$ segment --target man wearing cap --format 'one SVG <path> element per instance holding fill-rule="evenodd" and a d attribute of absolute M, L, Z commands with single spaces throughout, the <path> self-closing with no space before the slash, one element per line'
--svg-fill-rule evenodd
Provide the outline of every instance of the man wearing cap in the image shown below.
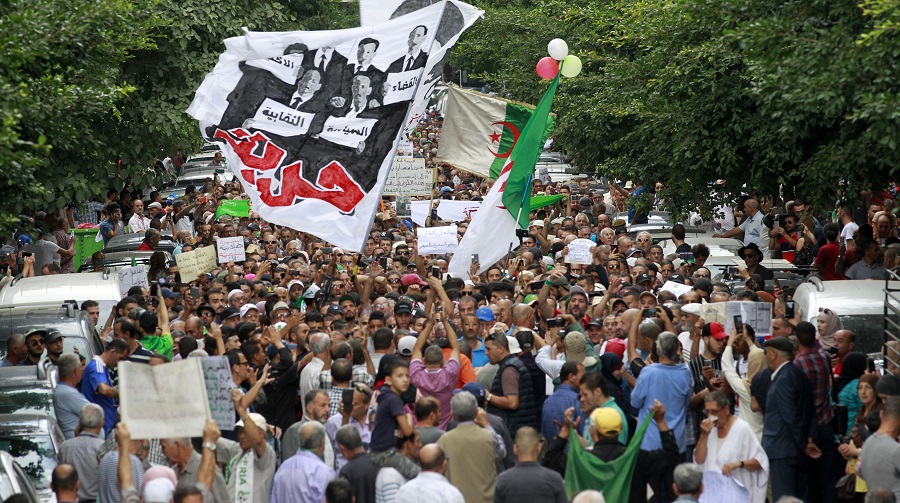
<path fill-rule="evenodd" d="M 701 337 L 705 349 L 696 357 L 689 362 L 692 379 L 692 396 L 690 401 L 691 409 L 687 415 L 686 442 L 689 450 L 696 446 L 700 432 L 700 424 L 705 418 L 704 399 L 710 391 L 724 391 L 723 386 L 727 389 L 727 384 L 722 372 L 721 357 L 728 337 L 722 325 L 716 322 L 705 324 L 701 331 Z"/>
<path fill-rule="evenodd" d="M 409 330 L 412 319 L 412 303 L 403 298 L 394 304 L 394 316 L 398 329 L 402 329 Z"/>
<path fill-rule="evenodd" d="M 18 365 L 22 366 L 37 365 L 41 362 L 44 351 L 44 342 L 46 331 L 42 329 L 32 329 L 25 334 L 25 342 L 27 349 L 27 353 L 26 358 Z"/>
<path fill-rule="evenodd" d="M 92 361 L 88 362 L 84 369 L 81 386 L 81 392 L 89 401 L 100 406 L 104 412 L 104 430 L 107 435 L 111 432 L 117 421 L 117 413 L 115 401 L 119 396 L 118 390 L 111 385 L 109 369 L 117 366 L 118 362 L 126 357 L 128 352 L 128 347 L 124 340 L 114 339 L 106 347 L 104 353 L 94 356 Z"/>
<path fill-rule="evenodd" d="M 223 464 L 227 490 L 231 501 L 266 502 L 268 498 L 275 470 L 276 458 L 274 450 L 266 441 L 266 420 L 262 415 L 248 412 L 242 403 L 242 393 L 237 389 L 233 389 L 232 394 L 235 410 L 239 418 L 235 425 L 238 441 L 234 441 L 219 437 L 215 444 L 216 461 Z"/>
<path fill-rule="evenodd" d="M 787 337 L 774 337 L 765 342 L 767 367 L 773 372 L 766 400 L 762 444 L 769 458 L 770 466 L 769 474 L 774 501 L 784 496 L 793 496 L 805 500 L 809 484 L 808 473 L 800 467 L 805 454 L 819 455 L 815 440 L 816 423 L 812 387 L 808 378 L 792 362 L 794 347 Z"/>
<path fill-rule="evenodd" d="M 773 280 L 774 274 L 771 270 L 762 265 L 761 262 L 764 258 L 763 253 L 755 243 L 749 243 L 742 247 L 738 251 L 738 255 L 745 263 L 746 267 L 738 267 L 739 275 L 742 279 L 747 280 L 754 274 L 761 276 L 763 280 Z"/>
<path fill-rule="evenodd" d="M 28 335 L 40 332 L 43 334 L 44 347 L 46 350 L 46 354 L 39 362 L 39 366 L 46 370 L 51 365 L 56 366 L 59 358 L 63 352 L 63 336 L 58 330 L 52 328 L 48 329 L 44 329 L 32 330 Z"/>
<path fill-rule="evenodd" d="M 679 334 L 678 339 L 682 349 L 682 356 L 684 361 L 688 362 L 698 355 L 705 351 L 705 343 L 701 335 L 704 325 L 699 322 L 701 318 L 701 303 L 692 303 L 690 304 L 685 304 L 681 307 L 682 323 L 685 330 Z"/>
<path fill-rule="evenodd" d="M 241 322 L 245 322 L 252 323 L 257 326 L 259 326 L 259 313 L 258 309 L 256 305 L 251 303 L 247 303 L 240 308 L 240 316 Z"/>
<path fill-rule="evenodd" d="M 229 306 L 222 310 L 220 316 L 221 322 L 221 326 L 235 328 L 240 321 L 240 310 L 237 308 Z"/>

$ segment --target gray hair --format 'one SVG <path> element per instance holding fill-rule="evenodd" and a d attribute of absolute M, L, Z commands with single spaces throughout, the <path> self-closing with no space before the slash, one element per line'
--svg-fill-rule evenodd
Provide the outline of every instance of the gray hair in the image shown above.
<path fill-rule="evenodd" d="M 454 418 L 460 423 L 474 420 L 477 414 L 478 409 L 476 399 L 474 395 L 468 392 L 460 392 L 452 397 L 451 402 L 451 409 Z"/>
<path fill-rule="evenodd" d="M 21 346 L 25 344 L 25 335 L 21 333 L 12 333 L 9 338 L 7 344 L 8 347 L 14 347 Z"/>
<path fill-rule="evenodd" d="M 59 379 L 66 379 L 74 373 L 81 364 L 80 357 L 77 355 L 72 353 L 68 353 L 60 356 L 57 363 Z"/>
<path fill-rule="evenodd" d="M 656 341 L 658 337 L 662 331 L 659 326 L 652 319 L 646 319 L 640 322 L 638 329 L 640 336 Z"/>
<path fill-rule="evenodd" d="M 679 343 L 677 337 L 674 333 L 666 331 L 661 333 L 656 340 L 657 350 L 659 355 L 673 361 L 679 352 Z"/>
<path fill-rule="evenodd" d="M 730 406 L 730 402 L 727 396 L 723 392 L 719 391 L 714 391 L 704 396 L 704 403 L 715 403 L 719 409 L 723 409 Z"/>
<path fill-rule="evenodd" d="M 702 469 L 699 465 L 692 463 L 682 463 L 677 466 L 674 471 L 674 482 L 677 489 L 680 494 L 695 494 L 699 492 L 701 488 L 703 475 Z"/>
<path fill-rule="evenodd" d="M 424 352 L 424 363 L 428 365 L 440 364 L 443 360 L 443 352 L 441 348 L 437 345 L 433 345 L 426 348 Z"/>
<path fill-rule="evenodd" d="M 309 347 L 313 354 L 318 354 L 324 352 L 327 348 L 330 342 L 330 337 L 326 334 L 321 332 L 317 332 L 309 335 Z"/>
<path fill-rule="evenodd" d="M 179 445 L 183 447 L 188 447 L 193 449 L 192 443 L 190 438 L 186 437 L 182 438 L 178 438 L 162 439 L 159 441 L 162 442 L 169 446 Z"/>
<path fill-rule="evenodd" d="M 83 407 L 79 414 L 79 424 L 86 429 L 95 429 L 101 427 L 104 422 L 104 410 L 98 405 L 91 403 Z"/>
<path fill-rule="evenodd" d="M 360 433 L 356 426 L 350 424 L 340 427 L 335 434 L 335 441 L 340 445 L 351 451 L 354 451 L 363 446 L 363 444 Z"/>
<path fill-rule="evenodd" d="M 590 489 L 577 492 L 572 499 L 571 503 L 606 503 L 603 494 L 599 491 Z"/>
<path fill-rule="evenodd" d="M 309 421 L 301 427 L 299 434 L 300 440 L 299 445 L 301 449 L 314 450 L 323 447 L 326 435 L 326 431 L 325 426 L 318 422 L 314 421 Z"/>
<path fill-rule="evenodd" d="M 188 335 L 185 331 L 176 329 L 171 331 L 171 335 L 174 341 L 175 340 Z"/>
<path fill-rule="evenodd" d="M 865 497 L 865 503 L 895 503 L 895 496 L 891 490 L 884 488 L 875 488 L 868 491 Z"/>

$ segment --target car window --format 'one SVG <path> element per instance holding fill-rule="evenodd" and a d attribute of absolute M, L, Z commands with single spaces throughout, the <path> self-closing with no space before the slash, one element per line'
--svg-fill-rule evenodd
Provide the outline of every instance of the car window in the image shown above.
<path fill-rule="evenodd" d="M 12 333 L 24 333 L 33 328 L 53 328 L 59 331 L 64 337 L 64 352 L 69 353 L 77 348 L 78 353 L 90 360 L 94 355 L 94 351 L 85 339 L 82 331 L 85 327 L 80 325 L 76 318 L 67 317 L 64 310 L 48 310 L 44 309 L 33 311 L 25 309 L 0 313 L 0 358 L 5 357 L 7 350 L 7 342 Z"/>
<path fill-rule="evenodd" d="M 0 388 L 0 413 L 5 414 L 17 413 L 18 414 L 42 414 L 55 417 L 55 413 L 52 402 L 52 390 L 48 387 L 35 386 L 27 388 Z"/>
<path fill-rule="evenodd" d="M 870 315 L 859 315 L 839 316 L 844 328 L 853 332 L 856 337 L 856 343 L 855 350 L 870 353 L 881 352 L 884 338 L 884 316 L 880 314 L 872 314 Z"/>
<path fill-rule="evenodd" d="M 5 500 L 14 494 L 17 492 L 14 490 L 12 481 L 9 474 L 4 471 L 0 473 L 0 499 Z"/>
<path fill-rule="evenodd" d="M 9 453 L 29 477 L 36 489 L 49 489 L 52 472 L 58 463 L 56 454 L 49 435 L 38 435 L 28 434 L 28 438 L 0 433 L 0 449 Z"/>

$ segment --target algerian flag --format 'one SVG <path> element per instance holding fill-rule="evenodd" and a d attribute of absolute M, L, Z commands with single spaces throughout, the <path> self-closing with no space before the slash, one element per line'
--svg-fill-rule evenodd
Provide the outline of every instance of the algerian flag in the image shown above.
<path fill-rule="evenodd" d="M 474 254 L 478 254 L 479 274 L 498 261 L 520 243 L 516 233 L 517 226 L 527 229 L 530 206 L 530 188 L 534 167 L 543 143 L 540 137 L 547 125 L 550 107 L 558 85 L 558 75 L 543 96 L 535 112 L 524 127 L 520 138 L 510 153 L 509 162 L 505 165 L 475 214 L 449 265 L 448 272 L 467 279 Z"/>
<path fill-rule="evenodd" d="M 218 218 L 222 215 L 227 215 L 241 218 L 249 216 L 250 210 L 250 201 L 237 199 L 238 200 L 229 200 L 225 199 L 225 200 L 220 201 L 220 206 L 216 209 L 215 218 Z"/>
<path fill-rule="evenodd" d="M 484 177 L 497 178 L 511 154 L 512 149 L 521 135 L 534 110 L 533 106 L 489 97 L 479 93 L 450 86 L 445 117 L 442 127 L 439 150 L 435 159 L 468 172 Z M 556 117 L 550 116 L 541 132 L 541 145 L 543 145 L 555 125 Z"/>

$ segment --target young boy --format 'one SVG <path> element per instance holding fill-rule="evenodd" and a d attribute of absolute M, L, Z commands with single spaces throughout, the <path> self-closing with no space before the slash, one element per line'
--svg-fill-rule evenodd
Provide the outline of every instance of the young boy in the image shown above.
<path fill-rule="evenodd" d="M 405 411 L 403 402 L 400 396 L 408 390 L 410 384 L 408 364 L 397 357 L 385 364 L 385 384 L 380 388 L 375 417 L 375 423 L 370 442 L 370 460 L 378 467 L 391 467 L 396 469 L 408 480 L 415 478 L 420 471 L 420 467 L 397 451 L 398 440 L 412 436 L 415 432 L 411 415 Z"/>

